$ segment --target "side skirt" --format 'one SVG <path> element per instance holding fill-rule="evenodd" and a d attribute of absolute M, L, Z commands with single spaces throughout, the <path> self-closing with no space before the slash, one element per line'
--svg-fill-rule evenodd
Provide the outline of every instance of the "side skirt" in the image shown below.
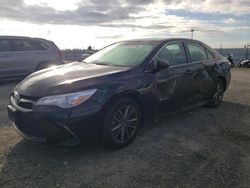
<path fill-rule="evenodd" d="M 157 117 L 157 118 L 161 118 L 175 114 L 180 112 L 187 111 L 191 109 L 193 109 L 204 105 L 207 104 L 207 101 L 203 101 L 192 105 L 179 107 L 179 108 L 171 112 L 162 114 L 158 116 Z"/>

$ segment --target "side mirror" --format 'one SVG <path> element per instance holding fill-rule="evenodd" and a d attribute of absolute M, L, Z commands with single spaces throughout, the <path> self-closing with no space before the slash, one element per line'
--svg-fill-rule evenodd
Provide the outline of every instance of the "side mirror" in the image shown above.
<path fill-rule="evenodd" d="M 167 60 L 157 59 L 157 66 L 159 70 L 168 68 L 169 66 L 169 62 Z"/>
<path fill-rule="evenodd" d="M 156 59 L 154 59 L 150 65 L 150 67 L 148 67 L 148 69 L 143 72 L 150 73 L 154 73 L 159 71 L 163 69 L 165 69 L 169 67 L 169 65 L 168 61 L 164 60 Z"/>

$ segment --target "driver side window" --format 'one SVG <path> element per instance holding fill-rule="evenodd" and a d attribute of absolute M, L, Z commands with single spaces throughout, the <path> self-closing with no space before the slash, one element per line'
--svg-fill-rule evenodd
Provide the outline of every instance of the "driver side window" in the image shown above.
<path fill-rule="evenodd" d="M 178 65 L 187 63 L 185 52 L 183 45 L 181 42 L 173 42 L 168 44 L 158 53 L 157 57 L 158 59 L 168 61 L 169 65 Z"/>

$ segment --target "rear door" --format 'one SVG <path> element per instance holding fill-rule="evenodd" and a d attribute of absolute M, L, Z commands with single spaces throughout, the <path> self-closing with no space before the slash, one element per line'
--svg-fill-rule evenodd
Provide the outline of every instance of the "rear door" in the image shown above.
<path fill-rule="evenodd" d="M 191 86 L 192 90 L 192 99 L 191 103 L 195 103 L 203 101 L 209 98 L 214 82 L 210 75 L 209 75 L 205 65 L 207 62 L 212 61 L 212 56 L 206 48 L 201 44 L 197 42 L 185 42 L 185 45 L 188 57 L 188 62 L 190 69 L 191 70 L 190 75 L 192 78 Z"/>
<path fill-rule="evenodd" d="M 34 71 L 38 65 L 38 63 L 43 61 L 45 59 L 46 55 L 47 54 L 50 47 L 47 45 L 43 43 L 38 40 L 32 39 L 14 39 L 12 40 L 13 50 L 12 54 L 13 64 L 17 67 L 19 67 L 21 75 L 22 74 L 28 74 Z"/>
<path fill-rule="evenodd" d="M 0 77 L 4 77 L 9 76 L 13 74 L 15 74 L 15 68 L 12 63 L 11 56 L 10 52 L 11 48 L 10 40 L 6 39 L 0 39 Z"/>
<path fill-rule="evenodd" d="M 170 42 L 163 47 L 160 51 L 156 57 L 156 59 L 164 60 L 168 62 L 170 66 L 167 69 L 161 70 L 155 74 L 155 81 L 154 86 L 152 90 L 153 94 L 159 99 L 161 106 L 162 112 L 165 113 L 172 111 L 181 106 L 185 106 L 189 100 L 192 92 L 190 85 L 191 77 L 189 63 L 188 65 L 184 47 L 183 42 Z"/>

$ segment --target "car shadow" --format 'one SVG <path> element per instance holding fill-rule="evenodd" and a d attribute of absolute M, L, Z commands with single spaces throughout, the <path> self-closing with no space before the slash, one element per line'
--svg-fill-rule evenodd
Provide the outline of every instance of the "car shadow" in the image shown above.
<path fill-rule="evenodd" d="M 197 172 L 210 156 L 216 162 L 213 152 L 221 151 L 220 157 L 224 157 L 236 147 L 244 147 L 244 143 L 249 144 L 250 139 L 250 131 L 245 122 L 249 120 L 249 116 L 250 106 L 227 102 L 223 102 L 219 108 L 213 109 L 202 107 L 162 118 L 155 122 L 149 123 L 141 128 L 135 141 L 129 146 L 120 150 L 113 151 L 105 148 L 98 142 L 92 142 L 83 146 L 71 147 L 64 147 L 43 145 L 27 141 L 23 139 L 18 143 L 11 147 L 7 155 L 4 160 L 0 174 L 0 187 L 18 185 L 30 185 L 30 187 L 39 186 L 41 182 L 42 187 L 53 186 L 57 186 L 57 183 L 67 185 L 98 185 L 101 181 L 106 182 L 104 187 L 108 187 L 113 184 L 105 180 L 110 176 L 133 176 L 133 181 L 139 185 L 145 185 L 141 180 L 153 179 L 151 183 L 157 181 L 152 178 L 154 173 L 159 173 L 165 177 L 164 181 L 166 185 L 180 185 L 193 178 L 192 182 L 197 178 L 192 176 Z M 169 172 L 177 173 L 166 178 Z M 205 157 L 198 157 L 205 152 Z M 71 184 L 65 178 L 70 178 Z M 119 177 L 117 181 L 124 182 Z M 196 177 L 204 178 L 201 174 Z M 245 139 L 239 141 L 243 136 Z M 182 171 L 185 166 L 185 173 Z M 198 162 L 193 162 L 193 160 L 198 160 Z M 140 176 L 141 172 L 145 176 Z M 235 179 L 237 182 L 237 176 L 235 175 Z M 211 161 L 208 165 L 212 166 Z M 216 176 L 216 173 L 211 175 Z"/>

